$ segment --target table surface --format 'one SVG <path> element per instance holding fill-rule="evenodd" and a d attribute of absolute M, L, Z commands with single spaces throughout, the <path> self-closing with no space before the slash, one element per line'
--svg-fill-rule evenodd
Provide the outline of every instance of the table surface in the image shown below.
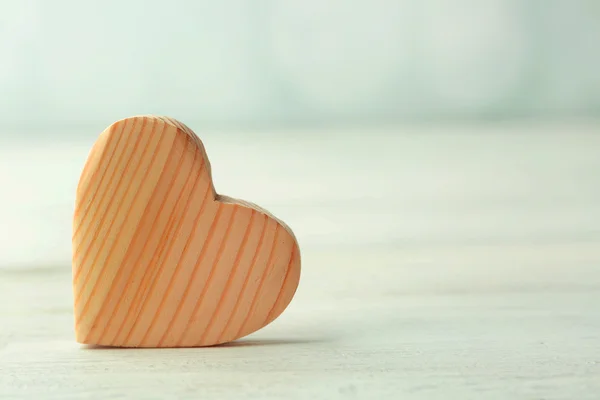
<path fill-rule="evenodd" d="M 597 127 L 567 127 L 548 129 L 486 128 L 446 132 L 386 132 L 367 137 L 354 134 L 271 139 L 270 146 L 277 154 L 245 169 L 265 178 L 250 182 L 234 176 L 241 166 L 236 148 L 209 135 L 206 141 L 219 192 L 256 195 L 251 198 L 280 216 L 297 231 L 302 250 L 303 274 L 296 297 L 283 315 L 265 329 L 231 344 L 211 348 L 140 350 L 85 347 L 74 342 L 70 267 L 68 261 L 7 264 L 0 268 L 0 399 L 179 398 L 399 399 L 599 399 L 600 387 L 600 138 Z M 69 236 L 57 241 L 57 259 L 67 258 Z M 279 161 L 278 171 L 259 166 Z M 71 204 L 64 203 L 65 216 Z"/>

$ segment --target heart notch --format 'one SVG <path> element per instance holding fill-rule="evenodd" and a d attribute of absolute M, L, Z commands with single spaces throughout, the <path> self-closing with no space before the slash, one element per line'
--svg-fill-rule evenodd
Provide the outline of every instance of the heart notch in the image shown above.
<path fill-rule="evenodd" d="M 171 118 L 154 116 L 137 116 L 117 121 L 101 133 L 91 150 L 81 175 L 77 190 L 73 227 L 73 285 L 76 340 L 85 344 L 121 347 L 186 347 L 207 346 L 230 342 L 263 328 L 280 315 L 292 300 L 300 280 L 300 254 L 296 237 L 287 225 L 256 205 L 217 194 L 213 184 L 210 165 L 202 142 L 187 126 Z"/>

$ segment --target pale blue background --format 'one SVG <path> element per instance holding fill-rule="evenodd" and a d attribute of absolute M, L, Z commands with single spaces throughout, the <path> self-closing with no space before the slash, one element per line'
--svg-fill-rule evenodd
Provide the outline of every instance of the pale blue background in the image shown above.
<path fill-rule="evenodd" d="M 600 116 L 600 1 L 594 0 L 335 0 L 331 1 L 309 0 L 141 1 L 16 0 L 0 2 L 0 135 L 17 134 L 25 129 L 51 125 L 61 128 L 90 123 L 102 128 L 113 120 L 139 113 L 168 114 L 197 126 L 228 127 L 371 124 L 438 119 L 550 118 L 595 117 Z"/>
<path fill-rule="evenodd" d="M 138 114 L 166 114 L 187 123 L 201 137 L 209 151 L 218 192 L 254 201 L 289 223 L 304 246 L 372 245 L 389 246 L 444 242 L 539 240 L 551 237 L 597 237 L 600 210 L 597 173 L 600 125 L 600 0 L 354 0 L 154 1 L 0 0 L 0 267 L 20 265 L 69 265 L 75 190 L 86 156 L 99 133 L 116 120 Z"/>

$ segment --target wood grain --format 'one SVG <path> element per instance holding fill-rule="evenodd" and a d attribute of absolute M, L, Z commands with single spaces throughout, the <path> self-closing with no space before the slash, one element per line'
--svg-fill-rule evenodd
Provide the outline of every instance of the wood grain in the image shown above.
<path fill-rule="evenodd" d="M 294 295 L 300 278 L 300 255 L 297 241 L 290 228 L 265 210 L 251 203 L 218 195 L 214 188 L 210 165 L 202 142 L 188 127 L 170 118 L 153 116 L 137 116 L 116 122 L 102 133 L 93 147 L 82 173 L 77 191 L 73 228 L 73 280 L 76 338 L 79 343 L 126 347 L 174 347 L 207 346 L 231 341 L 247 335 L 267 325 L 283 312 Z"/>
<path fill-rule="evenodd" d="M 429 127 L 395 127 L 379 137 L 372 126 L 358 130 L 256 133 L 251 131 L 203 136 L 215 167 L 226 182 L 216 179 L 217 190 L 240 190 L 288 218 L 302 245 L 302 260 L 311 266 L 302 270 L 302 283 L 291 304 L 275 323 L 243 339 L 217 347 L 152 351 L 79 345 L 73 339 L 73 299 L 71 293 L 70 238 L 60 234 L 73 212 L 72 201 L 63 193 L 73 193 L 86 153 L 94 142 L 69 138 L 25 141 L 17 147 L 0 146 L 0 171 L 4 166 L 1 222 L 5 232 L 0 270 L 0 399 L 199 399 L 420 399 L 425 400 L 470 399 L 521 400 L 542 399 L 597 400 L 600 392 L 600 229 L 600 157 L 600 125 L 531 126 L 527 123 L 447 127 L 433 133 Z M 200 208 L 203 195 L 192 189 L 196 177 L 192 174 L 181 203 L 195 215 Z M 159 242 L 148 218 L 137 232 L 149 237 L 142 260 L 153 258 Z M 249 303 L 226 295 L 217 314 L 249 307 Z M 240 290 L 249 272 L 243 258 L 228 290 Z M 153 213 L 177 200 L 163 199 L 168 187 L 161 186 L 149 208 Z M 239 157 L 260 137 L 264 152 L 250 162 Z M 250 234 L 247 247 L 258 246 L 264 216 L 255 212 L 257 234 Z M 155 224 L 176 231 L 178 219 L 162 212 Z M 28 251 L 20 263 L 12 261 L 11 252 Z M 221 326 L 208 329 L 207 337 L 220 335 Z M 103 153 L 92 150 L 90 157 L 99 160 Z M 184 218 L 181 229 L 195 223 Z M 30 194 L 22 196 L 25 181 Z"/>

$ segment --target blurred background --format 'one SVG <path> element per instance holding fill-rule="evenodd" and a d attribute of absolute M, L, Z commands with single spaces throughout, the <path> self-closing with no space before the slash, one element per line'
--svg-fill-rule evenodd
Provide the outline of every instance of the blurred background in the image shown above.
<path fill-rule="evenodd" d="M 260 203 L 291 225 L 303 246 L 374 246 L 401 247 L 487 242 L 585 240 L 600 238 L 600 3 L 596 0 L 372 0 L 334 1 L 298 0 L 151 1 L 0 0 L 0 267 L 69 264 L 72 215 L 77 179 L 96 136 L 114 121 L 132 115 L 153 113 L 175 117 L 194 129 L 207 146 L 218 192 Z"/>

